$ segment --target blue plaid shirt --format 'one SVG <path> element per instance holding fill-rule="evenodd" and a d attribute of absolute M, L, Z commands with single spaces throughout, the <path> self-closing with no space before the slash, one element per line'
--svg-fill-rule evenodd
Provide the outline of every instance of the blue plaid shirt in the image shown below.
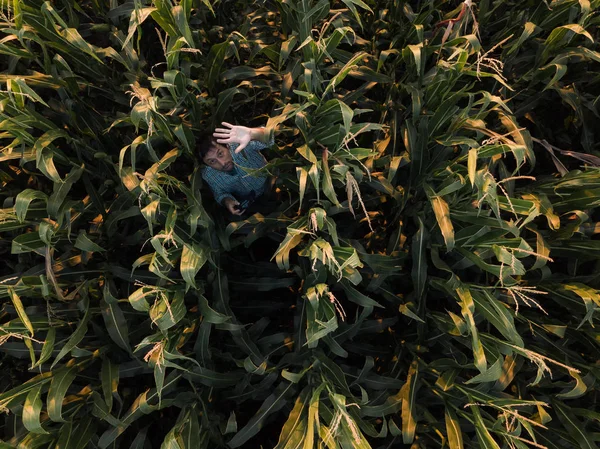
<path fill-rule="evenodd" d="M 246 208 L 255 199 L 264 193 L 267 182 L 267 177 L 260 176 L 252 176 L 246 173 L 243 168 L 255 170 L 264 167 L 267 163 L 264 157 L 259 151 L 273 144 L 273 137 L 267 145 L 259 141 L 251 141 L 244 150 L 236 154 L 234 150 L 239 144 L 234 144 L 228 145 L 235 166 L 233 170 L 229 172 L 220 171 L 208 166 L 203 167 L 201 174 L 203 179 L 207 182 L 213 193 L 215 199 L 220 205 L 225 198 L 231 198 L 239 201 L 242 208 Z"/>

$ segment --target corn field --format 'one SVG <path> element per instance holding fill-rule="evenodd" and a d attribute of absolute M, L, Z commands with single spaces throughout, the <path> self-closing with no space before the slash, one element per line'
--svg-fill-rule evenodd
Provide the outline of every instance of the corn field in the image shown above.
<path fill-rule="evenodd" d="M 600 443 L 600 274 L 600 0 L 2 0 L 0 4 L 0 413 L 0 449 L 190 449 L 243 448 L 286 449 L 455 449 L 598 448 Z M 272 176 L 278 200 L 272 211 L 230 223 L 202 180 L 195 144 L 200 133 L 210 132 L 223 121 L 275 129 L 275 144 L 264 152 L 269 163 L 258 174 Z"/>

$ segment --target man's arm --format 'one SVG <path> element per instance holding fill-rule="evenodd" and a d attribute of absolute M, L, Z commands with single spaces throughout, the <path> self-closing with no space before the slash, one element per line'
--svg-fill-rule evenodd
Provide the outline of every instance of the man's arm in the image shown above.
<path fill-rule="evenodd" d="M 256 141 L 262 142 L 263 144 L 267 144 L 273 140 L 273 129 L 265 127 L 261 127 L 257 128 L 251 128 L 250 130 L 251 136 L 251 140 Z"/>
<path fill-rule="evenodd" d="M 217 128 L 213 135 L 217 140 L 218 143 L 229 144 L 237 144 L 237 148 L 235 148 L 235 153 L 239 153 L 250 144 L 252 150 L 259 150 L 265 148 L 273 142 L 273 128 L 249 128 L 249 127 L 233 125 L 223 121 L 222 125 L 225 128 Z"/>
<path fill-rule="evenodd" d="M 274 132 L 273 128 L 259 127 L 261 128 L 252 128 L 253 137 L 249 144 L 246 147 L 247 150 L 254 151 L 259 151 L 269 147 L 274 144 Z M 237 147 L 234 152 L 239 152 Z"/>
<path fill-rule="evenodd" d="M 205 172 L 203 175 L 203 179 L 207 182 L 211 189 L 216 202 L 220 204 L 226 208 L 231 214 L 240 215 L 245 211 L 240 208 L 239 210 L 234 206 L 239 206 L 240 204 L 233 195 L 229 192 L 220 184 L 218 179 Z"/>
<path fill-rule="evenodd" d="M 242 209 L 240 203 L 234 198 L 230 196 L 224 198 L 223 202 L 221 203 L 231 214 L 238 215 L 242 215 L 245 211 L 245 209 Z"/>

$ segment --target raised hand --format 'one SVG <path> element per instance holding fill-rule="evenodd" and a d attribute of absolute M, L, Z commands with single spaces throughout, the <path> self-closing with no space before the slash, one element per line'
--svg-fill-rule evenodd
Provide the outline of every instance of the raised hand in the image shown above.
<path fill-rule="evenodd" d="M 241 151 L 249 144 L 252 139 L 252 129 L 244 126 L 233 125 L 226 122 L 222 122 L 222 126 L 227 128 L 216 128 L 213 135 L 217 140 L 218 143 L 226 144 L 235 143 L 239 144 L 234 153 L 238 153 Z"/>

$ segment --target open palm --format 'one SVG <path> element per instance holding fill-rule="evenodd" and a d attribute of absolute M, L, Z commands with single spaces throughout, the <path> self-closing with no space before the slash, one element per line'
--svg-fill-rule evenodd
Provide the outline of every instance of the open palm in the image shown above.
<path fill-rule="evenodd" d="M 227 128 L 216 128 L 213 136 L 216 138 L 218 143 L 230 144 L 235 143 L 240 144 L 235 150 L 236 154 L 243 150 L 251 140 L 251 128 L 243 126 L 232 125 L 232 124 L 226 122 L 222 122 L 222 126 Z"/>

